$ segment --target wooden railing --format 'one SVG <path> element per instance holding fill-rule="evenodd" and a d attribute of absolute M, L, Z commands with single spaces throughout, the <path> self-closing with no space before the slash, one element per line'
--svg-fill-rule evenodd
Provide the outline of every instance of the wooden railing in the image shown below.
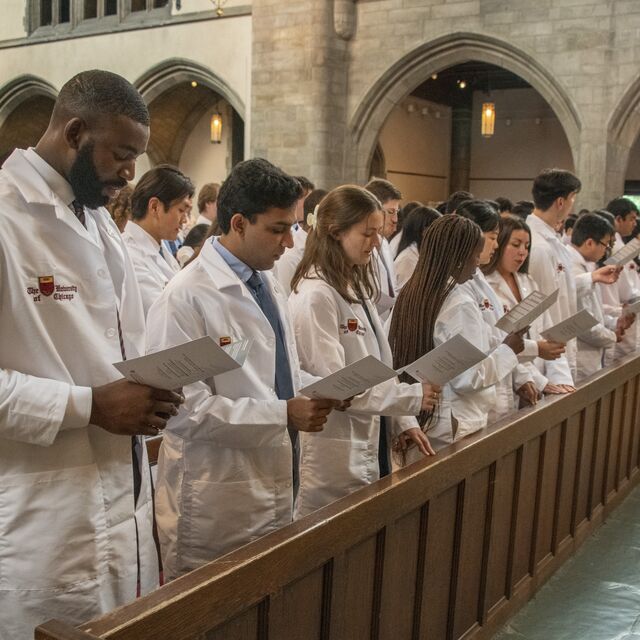
<path fill-rule="evenodd" d="M 75 629 L 53 621 L 35 631 L 39 640 L 78 640 L 94 638 L 121 640 L 285 640 L 436 639 L 487 638 L 540 587 L 639 480 L 640 426 L 640 358 L 631 357 L 612 368 L 598 373 L 571 395 L 547 399 L 536 410 L 526 410 L 397 473 L 187 575 L 134 602 Z"/>

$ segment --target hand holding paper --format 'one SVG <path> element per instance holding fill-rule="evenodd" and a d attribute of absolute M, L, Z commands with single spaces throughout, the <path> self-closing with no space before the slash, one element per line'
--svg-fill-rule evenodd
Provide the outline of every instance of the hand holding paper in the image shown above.
<path fill-rule="evenodd" d="M 323 398 L 342 401 L 362 393 L 372 387 L 396 376 L 396 371 L 389 367 L 373 356 L 368 356 L 300 390 L 301 394 L 311 398 Z"/>
<path fill-rule="evenodd" d="M 554 326 L 542 332 L 541 335 L 548 340 L 565 343 L 570 340 L 589 330 L 598 323 L 598 320 L 591 315 L 588 311 L 584 309 L 573 315 Z"/>
<path fill-rule="evenodd" d="M 411 364 L 400 369 L 398 373 L 406 372 L 415 379 L 422 382 L 428 382 L 442 386 L 460 374 L 487 357 L 485 353 L 477 349 L 462 336 L 459 334 L 432 350 Z"/>
<path fill-rule="evenodd" d="M 508 333 L 518 332 L 531 325 L 531 323 L 555 303 L 558 297 L 559 290 L 557 289 L 547 296 L 539 291 L 534 291 L 506 314 L 500 318 L 496 324 L 496 327 Z"/>
<path fill-rule="evenodd" d="M 227 372 L 242 366 L 252 343 L 252 338 L 239 340 L 225 347 L 220 347 L 209 335 L 190 342 L 137 358 L 113 364 L 127 380 L 161 389 L 174 389 Z"/>

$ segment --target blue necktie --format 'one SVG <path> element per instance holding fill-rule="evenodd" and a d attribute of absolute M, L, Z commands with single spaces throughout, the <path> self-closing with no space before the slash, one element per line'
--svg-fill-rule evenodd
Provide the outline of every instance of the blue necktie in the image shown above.
<path fill-rule="evenodd" d="M 260 307 L 275 333 L 276 345 L 275 390 L 279 399 L 286 400 L 293 398 L 294 394 L 290 365 L 287 353 L 283 328 L 277 306 L 259 273 L 254 271 L 247 283 Z"/>

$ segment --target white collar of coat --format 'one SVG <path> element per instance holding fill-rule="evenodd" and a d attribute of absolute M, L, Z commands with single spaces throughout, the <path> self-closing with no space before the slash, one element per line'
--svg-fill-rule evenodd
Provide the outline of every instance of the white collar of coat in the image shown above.
<path fill-rule="evenodd" d="M 159 256 L 160 254 L 161 245 L 144 229 L 140 225 L 133 221 L 128 221 L 125 227 L 124 236 L 132 238 L 137 245 L 142 249 L 144 253 L 150 256 Z"/>
<path fill-rule="evenodd" d="M 246 287 L 238 276 L 225 261 L 218 251 L 214 248 L 211 239 L 207 239 L 204 243 L 197 260 L 199 260 L 205 270 L 216 284 L 216 288 L 219 290 L 232 287 L 240 287 L 244 294 L 252 298 Z M 263 278 L 266 282 L 266 272 L 260 272 Z"/>
<path fill-rule="evenodd" d="M 67 181 L 36 154 L 33 149 L 26 150 L 16 149 L 5 162 L 2 169 L 10 174 L 25 200 L 31 204 L 39 204 L 54 206 L 56 201 L 60 201 L 68 207 L 74 198 L 73 192 Z M 51 185 L 41 173 L 47 173 L 49 180 L 55 182 Z M 56 179 L 52 180 L 55 173 Z"/>
<path fill-rule="evenodd" d="M 590 270 L 591 263 L 585 259 L 579 251 L 573 244 L 567 245 L 567 250 L 571 253 L 572 260 L 576 262 L 585 268 L 586 271 Z"/>
<path fill-rule="evenodd" d="M 527 217 L 526 221 L 529 226 L 537 232 L 544 237 L 560 241 L 560 239 L 554 228 L 552 227 L 543 220 L 537 216 L 532 214 Z"/>

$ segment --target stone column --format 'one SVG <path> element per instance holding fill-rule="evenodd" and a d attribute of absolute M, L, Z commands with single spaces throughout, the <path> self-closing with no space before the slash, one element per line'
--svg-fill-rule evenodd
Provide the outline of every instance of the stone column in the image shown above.
<path fill-rule="evenodd" d="M 450 175 L 450 193 L 462 190 L 468 191 L 470 183 L 471 143 L 472 110 L 471 106 L 453 106 L 452 111 L 451 148 Z"/>
<path fill-rule="evenodd" d="M 291 173 L 305 175 L 319 186 L 329 188 L 342 182 L 346 133 L 347 64 L 346 59 L 348 40 L 354 31 L 349 26 L 348 8 L 339 3 L 334 22 L 334 3 L 327 0 L 253 0 L 253 61 L 251 123 L 251 156 L 263 156 Z"/>

